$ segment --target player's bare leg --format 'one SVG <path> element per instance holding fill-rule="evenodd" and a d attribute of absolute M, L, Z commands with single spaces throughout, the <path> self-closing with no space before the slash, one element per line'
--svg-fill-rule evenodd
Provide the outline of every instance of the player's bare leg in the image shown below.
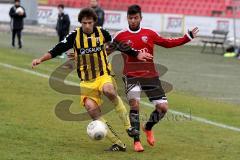
<path fill-rule="evenodd" d="M 154 146 L 155 140 L 154 135 L 152 130 L 153 126 L 159 122 L 165 115 L 167 113 L 168 107 L 168 103 L 159 103 L 155 105 L 156 109 L 152 112 L 148 121 L 143 127 L 143 129 L 145 133 L 147 138 L 147 142 L 152 146 Z"/>
<path fill-rule="evenodd" d="M 107 139 L 108 139 L 112 142 L 112 146 L 107 149 L 106 151 L 126 151 L 126 145 L 123 143 L 122 142 L 119 137 L 107 121 L 102 117 L 101 116 L 101 111 L 100 106 L 98 106 L 96 102 L 93 100 L 89 98 L 86 98 L 84 101 L 84 106 L 90 116 L 93 120 L 100 120 L 105 123 L 108 127 L 107 136 L 106 134 Z"/>
<path fill-rule="evenodd" d="M 101 116 L 101 110 L 100 108 L 95 101 L 89 98 L 85 98 L 84 102 L 84 106 L 88 113 L 90 117 L 94 120 L 96 120 L 100 118 Z"/>
<path fill-rule="evenodd" d="M 139 135 L 139 133 L 135 128 L 131 126 L 129 118 L 127 115 L 128 113 L 124 104 L 119 96 L 118 96 L 116 91 L 112 83 L 106 83 L 105 85 L 104 83 L 102 90 L 104 95 L 107 96 L 110 101 L 115 105 L 115 109 L 119 117 L 122 121 L 127 132 L 130 137 L 135 137 L 133 136 Z"/>
<path fill-rule="evenodd" d="M 140 132 L 140 128 L 139 111 L 139 100 L 134 99 L 130 99 L 129 101 L 130 109 L 129 117 L 130 119 L 131 125 L 135 128 Z M 134 150 L 137 152 L 143 152 L 144 150 L 144 149 L 141 143 L 140 139 L 140 135 L 138 135 L 134 137 Z"/>

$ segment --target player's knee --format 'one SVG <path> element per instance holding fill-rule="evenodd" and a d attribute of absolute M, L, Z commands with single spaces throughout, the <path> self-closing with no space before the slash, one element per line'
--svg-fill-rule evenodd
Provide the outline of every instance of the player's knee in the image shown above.
<path fill-rule="evenodd" d="M 108 97 L 110 100 L 114 100 L 117 96 L 117 95 L 114 88 L 108 88 L 103 90 L 104 95 Z"/>
<path fill-rule="evenodd" d="M 135 99 L 131 99 L 130 98 L 129 103 L 131 110 L 137 110 L 138 112 L 139 108 L 139 101 Z"/>
<path fill-rule="evenodd" d="M 99 107 L 96 103 L 96 102 L 90 99 L 86 98 L 84 101 L 84 106 L 88 113 L 90 117 L 94 120 L 99 119 L 101 116 L 101 111 Z"/>
<path fill-rule="evenodd" d="M 159 112 L 166 113 L 168 110 L 168 103 L 160 103 L 162 104 L 157 104 L 156 106 L 156 110 Z"/>
<path fill-rule="evenodd" d="M 90 111 L 88 110 L 93 110 L 95 107 L 95 105 L 92 100 L 91 100 L 87 98 L 85 98 L 84 101 L 84 105 L 86 109 L 86 110 Z"/>

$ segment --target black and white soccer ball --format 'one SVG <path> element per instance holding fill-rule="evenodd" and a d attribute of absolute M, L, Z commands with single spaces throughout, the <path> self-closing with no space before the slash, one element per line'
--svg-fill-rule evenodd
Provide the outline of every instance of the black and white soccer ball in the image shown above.
<path fill-rule="evenodd" d="M 95 120 L 91 122 L 90 122 L 87 127 L 87 133 L 90 138 L 94 140 L 100 140 L 104 138 L 105 138 L 105 137 L 107 134 L 107 125 L 103 122 L 99 120 Z"/>

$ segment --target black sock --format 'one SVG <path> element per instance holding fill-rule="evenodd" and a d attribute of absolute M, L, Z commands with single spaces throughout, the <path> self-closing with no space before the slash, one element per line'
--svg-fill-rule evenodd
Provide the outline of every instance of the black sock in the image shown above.
<path fill-rule="evenodd" d="M 145 126 L 145 129 L 148 130 L 152 130 L 152 127 L 156 124 L 164 117 L 165 113 L 161 112 L 161 113 L 156 110 L 154 110 L 151 114 L 149 119 Z"/>
<path fill-rule="evenodd" d="M 139 111 L 135 110 L 130 110 L 129 117 L 132 128 L 133 126 L 136 130 L 140 131 L 140 126 L 139 115 Z M 140 141 L 140 137 L 139 136 L 135 136 L 134 138 L 134 142 L 139 141 Z"/>

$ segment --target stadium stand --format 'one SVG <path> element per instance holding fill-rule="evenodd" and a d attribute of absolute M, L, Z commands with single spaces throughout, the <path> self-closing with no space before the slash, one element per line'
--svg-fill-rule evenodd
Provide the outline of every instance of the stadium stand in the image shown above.
<path fill-rule="evenodd" d="M 127 6 L 131 5 L 132 4 L 137 4 L 141 5 L 144 12 L 159 13 L 165 13 L 182 14 L 187 15 L 208 16 L 212 16 L 225 17 L 230 18 L 234 16 L 233 10 L 233 6 L 237 5 L 240 6 L 240 1 L 232 0 L 121 0 L 121 3 L 119 3 L 119 0 L 99 0 L 100 5 L 105 9 L 112 10 L 126 10 Z M 48 0 L 48 4 L 47 5 L 55 6 L 60 3 L 63 3 L 64 5 L 69 7 L 80 8 L 88 6 L 88 0 Z M 237 11 L 237 17 L 240 17 L 240 11 Z"/>
<path fill-rule="evenodd" d="M 14 3 L 14 0 L 0 0 L 0 3 Z"/>

